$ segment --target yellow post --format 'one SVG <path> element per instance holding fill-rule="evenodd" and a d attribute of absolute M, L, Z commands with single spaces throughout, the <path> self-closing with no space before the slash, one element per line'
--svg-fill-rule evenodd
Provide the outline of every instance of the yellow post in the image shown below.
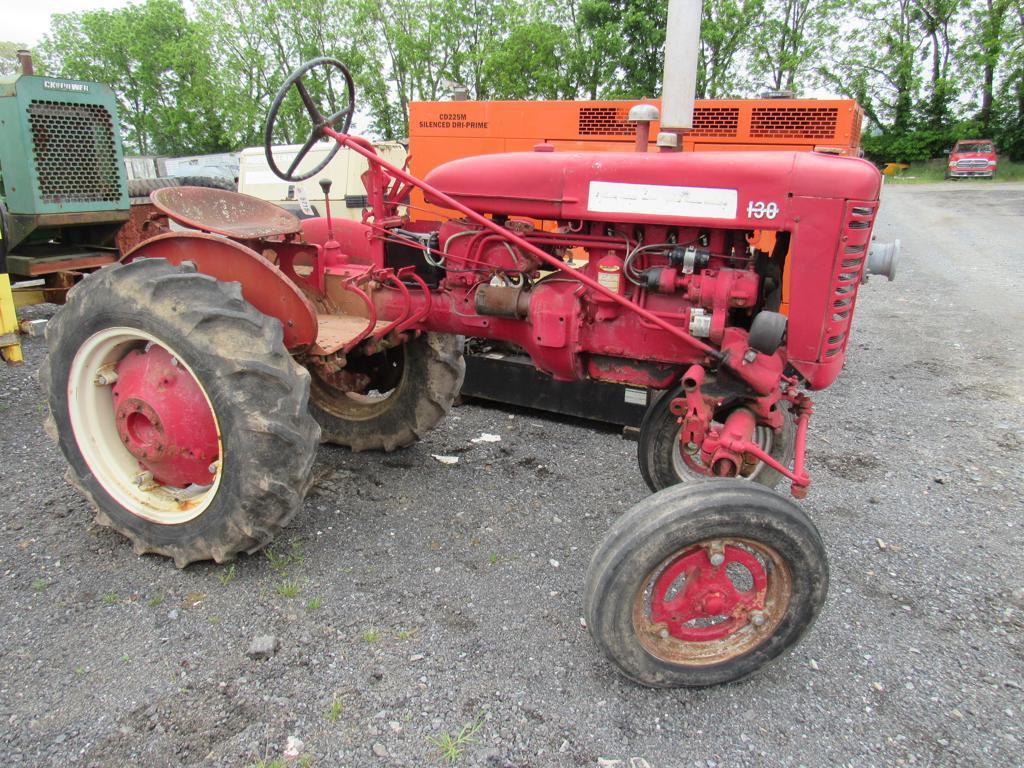
<path fill-rule="evenodd" d="M 23 358 L 19 336 L 15 304 L 11 288 L 10 277 L 5 273 L 0 273 L 0 354 L 6 362 L 13 364 L 22 362 Z"/>

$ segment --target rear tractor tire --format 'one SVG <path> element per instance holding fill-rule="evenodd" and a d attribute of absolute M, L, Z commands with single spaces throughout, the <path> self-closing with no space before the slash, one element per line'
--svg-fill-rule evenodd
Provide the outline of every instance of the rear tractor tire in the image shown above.
<path fill-rule="evenodd" d="M 322 428 L 321 440 L 357 451 L 372 450 L 394 451 L 414 443 L 442 421 L 450 409 L 461 388 L 465 372 L 463 353 L 464 337 L 437 333 L 424 333 L 395 348 L 364 358 L 350 358 L 346 371 L 364 372 L 371 382 L 363 393 L 342 391 L 320 376 L 315 367 L 311 367 L 310 411 Z"/>
<path fill-rule="evenodd" d="M 308 486 L 320 430 L 308 412 L 309 375 L 284 348 L 280 322 L 259 312 L 242 298 L 240 286 L 200 274 L 190 262 L 176 267 L 161 259 L 146 259 L 105 268 L 84 278 L 46 328 L 50 353 L 40 372 L 50 409 L 49 429 L 69 464 L 68 478 L 95 506 L 97 523 L 114 528 L 132 541 L 136 553 L 156 553 L 172 558 L 179 568 L 200 560 L 230 561 L 240 552 L 251 553 L 266 545 L 299 509 Z"/>
<path fill-rule="evenodd" d="M 764 487 L 734 479 L 717 479 L 686 486 L 675 486 L 647 497 L 617 520 L 594 554 L 587 570 L 584 594 L 584 614 L 590 634 L 610 660 L 630 679 L 649 687 L 700 687 L 731 682 L 748 676 L 795 645 L 814 622 L 825 601 L 829 583 L 826 551 L 814 525 L 795 503 Z"/>
<path fill-rule="evenodd" d="M 680 439 L 681 428 L 677 417 L 669 411 L 672 400 L 683 395 L 682 387 L 668 391 L 650 406 L 641 423 L 638 445 L 638 460 L 642 476 L 650 489 L 655 492 L 674 485 L 698 482 L 709 477 L 688 465 L 683 457 Z M 763 450 L 784 466 L 788 466 L 793 458 L 795 442 L 795 422 L 788 413 L 782 427 L 777 432 L 760 425 L 755 428 L 754 440 Z M 783 477 L 780 473 L 758 460 L 748 474 L 739 478 L 774 489 Z M 715 421 L 723 421 L 727 414 L 716 414 Z"/>

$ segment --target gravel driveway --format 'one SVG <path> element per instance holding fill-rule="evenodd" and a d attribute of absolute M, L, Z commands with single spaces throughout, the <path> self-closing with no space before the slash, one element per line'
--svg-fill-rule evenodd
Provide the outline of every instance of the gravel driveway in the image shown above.
<path fill-rule="evenodd" d="M 862 291 L 847 368 L 836 386 L 818 396 L 808 456 L 814 485 L 804 505 L 821 530 L 831 557 L 832 590 L 819 622 L 795 651 L 743 683 L 703 690 L 651 691 L 629 684 L 599 655 L 580 621 L 583 576 L 590 554 L 615 517 L 647 494 L 635 462 L 636 445 L 600 425 L 464 405 L 418 446 L 386 456 L 322 448 L 304 511 L 269 552 L 223 567 L 202 564 L 178 572 L 169 560 L 136 556 L 120 536 L 95 526 L 85 502 L 63 481 L 64 461 L 41 430 L 44 407 L 35 372 L 46 350 L 41 339 L 27 339 L 23 367 L 0 370 L 0 762 L 13 766 L 269 766 L 289 752 L 294 766 L 427 766 L 449 757 L 463 766 L 848 766 L 1019 765 L 1024 744 L 1024 569 L 1022 457 L 1024 453 L 1024 282 L 1019 240 L 1024 211 L 1024 185 L 967 183 L 886 188 L 877 236 L 904 240 L 898 282 L 873 279 Z M 258 635 L 275 635 L 280 647 L 268 660 L 248 658 L 249 643 Z M 431 454 L 459 455 L 457 465 L 442 465 Z M 471 443 L 484 432 L 501 435 L 501 442 Z"/>

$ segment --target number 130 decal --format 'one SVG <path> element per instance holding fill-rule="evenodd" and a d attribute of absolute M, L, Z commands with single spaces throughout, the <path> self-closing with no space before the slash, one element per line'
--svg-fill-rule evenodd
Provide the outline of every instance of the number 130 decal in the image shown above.
<path fill-rule="evenodd" d="M 779 212 L 779 208 L 778 204 L 774 202 L 754 201 L 749 201 L 746 211 L 748 218 L 761 219 L 775 219 Z"/>

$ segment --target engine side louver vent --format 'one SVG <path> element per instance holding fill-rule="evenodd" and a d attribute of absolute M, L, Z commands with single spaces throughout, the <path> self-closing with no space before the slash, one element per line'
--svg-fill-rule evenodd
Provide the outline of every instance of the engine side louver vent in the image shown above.
<path fill-rule="evenodd" d="M 827 361 L 844 352 L 857 294 L 862 277 L 870 241 L 873 220 L 877 210 L 877 202 L 848 203 L 845 220 L 844 235 L 833 273 L 829 316 L 825 331 L 822 359 Z"/>

